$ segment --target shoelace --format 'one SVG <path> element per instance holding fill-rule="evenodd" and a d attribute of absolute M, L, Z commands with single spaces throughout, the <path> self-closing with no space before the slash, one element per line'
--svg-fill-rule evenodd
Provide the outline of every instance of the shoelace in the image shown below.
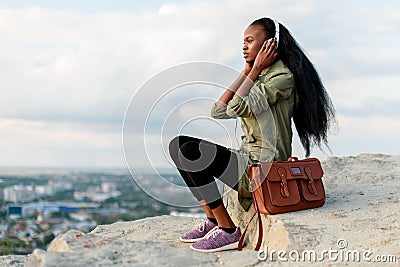
<path fill-rule="evenodd" d="M 200 221 L 192 228 L 194 229 L 192 230 L 197 229 L 201 232 L 203 232 L 205 230 L 207 221 Z"/>
<path fill-rule="evenodd" d="M 222 230 L 223 232 L 223 230 L 217 227 L 214 228 L 207 233 L 204 237 L 204 239 L 216 238 L 214 237 L 219 234 Z"/>

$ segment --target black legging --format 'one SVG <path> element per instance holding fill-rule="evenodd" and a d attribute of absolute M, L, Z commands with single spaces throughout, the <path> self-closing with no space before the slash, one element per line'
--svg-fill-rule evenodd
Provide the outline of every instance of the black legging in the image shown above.
<path fill-rule="evenodd" d="M 230 187 L 237 191 L 238 175 L 238 167 L 237 158 L 235 154 L 225 147 L 200 139 L 188 136 L 177 136 L 170 141 L 169 148 L 170 155 L 182 177 L 197 200 L 204 200 L 212 210 L 223 203 L 214 178 L 215 176 Z"/>

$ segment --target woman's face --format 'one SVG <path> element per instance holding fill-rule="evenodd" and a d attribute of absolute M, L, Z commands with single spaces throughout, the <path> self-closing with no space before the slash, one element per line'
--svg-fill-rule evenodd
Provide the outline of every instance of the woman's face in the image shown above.
<path fill-rule="evenodd" d="M 262 27 L 255 25 L 251 25 L 245 30 L 244 35 L 243 54 L 246 62 L 249 63 L 253 63 L 262 45 L 266 39 L 266 35 L 262 28 Z"/>

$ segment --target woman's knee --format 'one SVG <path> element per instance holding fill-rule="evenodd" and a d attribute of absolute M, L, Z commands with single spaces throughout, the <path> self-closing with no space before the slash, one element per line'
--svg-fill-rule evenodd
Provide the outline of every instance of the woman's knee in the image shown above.
<path fill-rule="evenodd" d="M 193 167 L 191 162 L 198 160 L 201 154 L 199 150 L 199 141 L 193 138 L 186 136 L 176 136 L 170 141 L 169 146 L 169 152 L 171 157 L 175 163 L 178 168 L 186 168 Z"/>
<path fill-rule="evenodd" d="M 172 159 L 176 162 L 178 161 L 179 153 L 180 153 L 185 157 L 189 156 L 190 152 L 194 150 L 193 149 L 195 145 L 195 143 L 190 137 L 182 135 L 178 135 L 171 140 L 169 144 L 169 152 Z"/>
<path fill-rule="evenodd" d="M 180 151 L 184 158 L 188 159 L 189 160 L 195 160 L 199 158 L 200 157 L 199 144 L 198 142 L 194 141 L 187 141 L 180 146 Z"/>

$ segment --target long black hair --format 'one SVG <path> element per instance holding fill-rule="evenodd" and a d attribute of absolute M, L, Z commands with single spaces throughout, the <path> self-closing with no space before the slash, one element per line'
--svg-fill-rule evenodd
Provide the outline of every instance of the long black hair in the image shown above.
<path fill-rule="evenodd" d="M 279 23 L 279 42 L 277 51 L 278 53 L 277 59 L 279 59 L 290 69 L 293 74 L 295 82 L 295 92 L 299 99 L 298 105 L 296 103 L 293 118 L 300 140 L 306 153 L 307 158 L 310 154 L 311 146 L 316 145 L 321 148 L 321 144 L 327 145 L 327 137 L 329 128 L 331 123 L 335 118 L 335 109 L 324 86 L 321 81 L 320 77 L 315 68 L 302 49 L 290 33 L 286 27 Z M 275 37 L 275 25 L 273 20 L 269 18 L 262 18 L 254 21 L 251 25 L 261 26 L 268 39 Z"/>

